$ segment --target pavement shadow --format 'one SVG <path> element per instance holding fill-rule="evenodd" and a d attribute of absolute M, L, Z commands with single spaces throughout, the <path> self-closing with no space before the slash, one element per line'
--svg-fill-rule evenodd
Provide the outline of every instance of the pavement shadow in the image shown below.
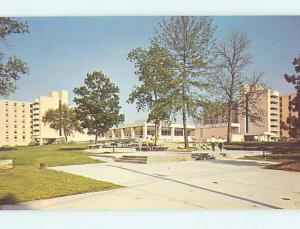
<path fill-rule="evenodd" d="M 258 163 L 254 161 L 246 161 L 230 160 L 224 160 L 220 159 L 222 160 L 209 160 L 209 162 L 219 164 L 224 164 L 240 166 L 260 166 L 261 168 L 262 164 L 260 163 Z"/>
<path fill-rule="evenodd" d="M 81 147 L 68 147 L 64 148 L 59 148 L 60 151 L 71 151 L 80 150 L 84 150 L 87 148 Z"/>

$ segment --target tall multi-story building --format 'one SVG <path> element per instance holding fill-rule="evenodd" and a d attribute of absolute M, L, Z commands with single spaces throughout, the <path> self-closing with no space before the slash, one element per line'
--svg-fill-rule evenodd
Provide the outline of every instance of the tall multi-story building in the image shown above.
<path fill-rule="evenodd" d="M 68 91 L 62 90 L 60 91 L 52 91 L 46 96 L 40 96 L 32 102 L 28 102 L 4 100 L 0 100 L 0 146 L 7 145 L 27 145 L 32 142 L 43 144 L 53 140 L 63 138 L 63 130 L 58 131 L 50 128 L 49 124 L 45 124 L 42 120 L 45 113 L 48 109 L 57 109 L 63 104 L 68 104 Z M 74 133 L 74 135 L 70 136 L 68 140 L 71 141 L 89 141 L 95 138 L 85 133 Z"/>
<path fill-rule="evenodd" d="M 31 141 L 32 130 L 31 127 L 32 123 L 31 122 L 31 104 L 28 102 L 2 100 L 1 100 L 0 101 L 0 145 L 28 145 Z"/>
<path fill-rule="evenodd" d="M 241 133 L 245 136 L 245 140 L 249 139 L 250 140 L 254 140 L 269 141 L 278 140 L 279 138 L 280 123 L 279 114 L 279 92 L 270 90 L 271 89 L 266 89 L 263 94 L 260 95 L 256 102 L 256 107 L 262 111 L 261 120 L 257 121 L 252 121 L 244 115 L 240 117 L 240 121 Z"/>
<path fill-rule="evenodd" d="M 33 135 L 33 139 L 41 143 L 41 144 L 50 139 L 54 139 L 61 138 L 63 135 L 61 131 L 53 130 L 55 129 L 50 128 L 49 124 L 47 124 L 43 123 L 42 118 L 47 110 L 52 109 L 57 109 L 63 104 L 68 104 L 68 92 L 64 90 L 60 90 L 62 91 L 52 91 L 46 96 L 40 96 L 36 99 L 34 101 L 32 104 L 32 113 Z"/>
<path fill-rule="evenodd" d="M 251 140 L 270 141 L 278 140 L 279 136 L 280 125 L 279 118 L 279 92 L 273 91 L 267 88 L 259 97 L 255 102 L 258 109 L 262 112 L 261 116 L 261 120 L 257 121 L 251 120 L 251 118 L 245 114 L 240 116 L 238 110 L 233 111 L 232 122 L 231 129 L 232 127 L 232 140 L 235 141 Z M 204 123 L 204 125 L 199 126 L 199 133 L 200 139 L 205 140 L 209 139 L 213 136 L 226 138 L 227 132 L 227 126 L 226 119 L 219 116 L 212 121 L 212 123 Z"/>
<path fill-rule="evenodd" d="M 289 123 L 288 125 L 287 120 L 289 117 L 296 116 L 297 118 L 298 114 L 297 113 L 292 111 L 292 107 L 291 104 L 292 100 L 296 97 L 296 93 L 292 93 L 288 94 L 284 94 L 280 96 L 280 134 L 280 138 L 290 138 L 288 131 L 289 130 L 283 127 L 289 127 Z"/>

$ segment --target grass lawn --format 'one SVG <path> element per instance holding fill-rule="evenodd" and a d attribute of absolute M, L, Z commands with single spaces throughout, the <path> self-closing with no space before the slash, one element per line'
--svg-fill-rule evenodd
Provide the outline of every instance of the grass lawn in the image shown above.
<path fill-rule="evenodd" d="M 45 163 L 47 167 L 51 166 L 72 165 L 76 164 L 99 163 L 99 161 L 88 158 L 92 154 L 83 151 L 86 145 L 73 143 L 73 144 L 17 147 L 12 149 L 0 149 L 0 159 L 13 159 L 14 164 L 14 168 L 9 170 L 0 170 L 0 205 L 7 204 L 13 204 L 25 201 L 50 198 L 74 194 L 99 191 L 119 188 L 120 186 L 107 182 L 99 181 L 84 177 L 63 172 L 46 169 L 39 169 L 40 163 Z"/>

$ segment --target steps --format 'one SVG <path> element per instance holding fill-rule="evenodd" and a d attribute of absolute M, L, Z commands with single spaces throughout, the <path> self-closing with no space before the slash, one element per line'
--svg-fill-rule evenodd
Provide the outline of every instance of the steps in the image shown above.
<path fill-rule="evenodd" d="M 133 163 L 143 164 L 147 164 L 147 161 L 148 157 L 146 156 L 137 156 L 125 155 L 121 156 L 123 157 L 117 158 L 115 160 L 116 162 L 120 162 Z"/>

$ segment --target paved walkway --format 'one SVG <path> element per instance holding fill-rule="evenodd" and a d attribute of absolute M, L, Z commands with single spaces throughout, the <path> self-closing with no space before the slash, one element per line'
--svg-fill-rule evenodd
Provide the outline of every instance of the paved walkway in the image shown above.
<path fill-rule="evenodd" d="M 150 209 L 170 209 L 215 208 L 267 208 L 271 209 L 284 208 L 300 208 L 300 173 L 283 171 L 262 169 L 261 163 L 250 161 L 242 161 L 234 159 L 199 161 L 167 162 L 147 164 L 112 163 L 92 164 L 55 167 L 54 169 L 88 177 L 99 180 L 109 181 L 126 187 L 115 190 L 69 196 L 23 203 L 17 206 L 2 206 L 3 209 Z"/>

